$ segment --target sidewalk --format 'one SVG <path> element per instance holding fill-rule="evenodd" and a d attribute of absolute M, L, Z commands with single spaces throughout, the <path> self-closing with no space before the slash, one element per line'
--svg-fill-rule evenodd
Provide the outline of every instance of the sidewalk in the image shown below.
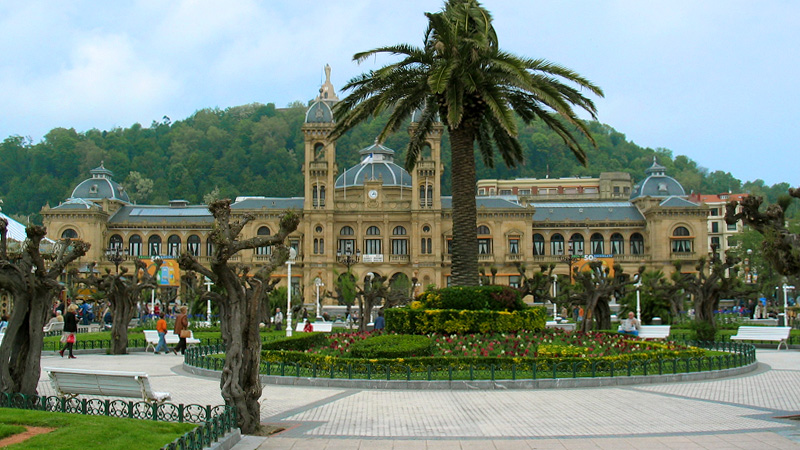
<path fill-rule="evenodd" d="M 747 375 L 719 380 L 658 385 L 554 390 L 431 391 L 365 390 L 265 385 L 261 400 L 262 422 L 287 428 L 272 437 L 246 437 L 233 449 L 407 449 L 573 449 L 677 449 L 692 448 L 721 449 L 800 448 L 800 422 L 777 418 L 800 413 L 800 351 L 758 349 L 759 369 Z M 67 367 L 148 372 L 155 390 L 171 392 L 173 403 L 222 404 L 218 380 L 197 377 L 183 371 L 181 356 L 136 353 L 124 356 L 81 354 L 73 360 L 43 355 L 42 367 Z M 39 394 L 53 395 L 44 372 Z"/>

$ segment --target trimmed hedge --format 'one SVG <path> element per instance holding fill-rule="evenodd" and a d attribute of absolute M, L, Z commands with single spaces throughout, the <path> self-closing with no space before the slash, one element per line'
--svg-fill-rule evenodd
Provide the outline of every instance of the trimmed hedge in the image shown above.
<path fill-rule="evenodd" d="M 313 346 L 323 344 L 325 341 L 326 337 L 325 333 L 319 332 L 303 333 L 294 334 L 290 337 L 284 337 L 262 343 L 262 350 L 288 350 L 303 351 L 308 349 Z"/>
<path fill-rule="evenodd" d="M 514 366 L 537 366 L 539 370 L 551 370 L 555 364 L 562 365 L 576 363 L 582 366 L 590 366 L 594 363 L 614 364 L 627 362 L 668 361 L 677 358 L 698 358 L 704 356 L 704 350 L 696 348 L 681 350 L 656 349 L 652 351 L 611 356 L 591 357 L 513 357 L 443 356 L 396 358 L 345 358 L 295 351 L 266 351 L 262 353 L 262 361 L 270 363 L 298 364 L 302 366 L 314 366 L 321 371 L 328 371 L 337 366 L 348 364 L 355 368 L 370 364 L 387 366 L 393 373 L 404 373 L 408 370 L 414 373 L 426 372 L 429 367 L 450 367 L 454 370 L 467 370 L 471 367 L 480 366 L 488 367 L 493 365 L 497 370 L 510 370 Z"/>
<path fill-rule="evenodd" d="M 433 333 L 454 334 L 477 333 L 494 333 L 513 332 L 521 330 L 533 331 L 545 329 L 546 313 L 544 308 L 540 307 L 531 308 L 521 311 L 510 312 L 502 311 L 437 310 L 422 310 L 406 308 L 392 308 L 385 310 L 386 331 L 401 334 L 428 334 Z"/>
<path fill-rule="evenodd" d="M 351 345 L 349 352 L 354 358 L 399 358 L 428 356 L 432 355 L 433 342 L 427 336 L 417 335 L 380 335 L 356 342 Z"/>
<path fill-rule="evenodd" d="M 519 291 L 507 286 L 477 286 L 473 287 L 451 287 L 426 291 L 417 298 L 422 304 L 424 309 L 441 309 L 468 310 L 517 311 L 526 309 L 527 305 L 523 302 Z"/>

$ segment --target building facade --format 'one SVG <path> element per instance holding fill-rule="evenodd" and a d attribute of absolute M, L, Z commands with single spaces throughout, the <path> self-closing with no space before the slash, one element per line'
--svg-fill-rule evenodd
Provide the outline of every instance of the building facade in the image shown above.
<path fill-rule="evenodd" d="M 373 273 L 404 282 L 416 294 L 429 285 L 448 285 L 451 263 L 449 246 L 452 238 L 452 198 L 441 194 L 443 126 L 434 127 L 417 164 L 410 173 L 394 162 L 394 151 L 377 142 L 363 149 L 341 149 L 327 136 L 334 125 L 332 107 L 338 100 L 327 69 L 326 80 L 307 112 L 302 129 L 305 141 L 304 188 L 303 197 L 279 198 L 265 196 L 239 197 L 231 204 L 234 216 L 247 213 L 256 216 L 242 231 L 242 238 L 271 234 L 278 229 L 280 214 L 289 209 L 301 214 L 301 225 L 288 239 L 298 255 L 292 267 L 292 289 L 311 305 L 320 291 L 323 305 L 334 302 L 323 293 L 332 290 L 336 276 L 350 270 L 359 282 Z M 628 273 L 642 265 L 670 273 L 673 259 L 694 261 L 708 253 L 707 224 L 708 208 L 689 201 L 682 187 L 655 162 L 636 186 L 627 173 L 603 173 L 598 179 L 482 180 L 477 184 L 478 238 L 479 262 L 486 274 L 493 273 L 497 284 L 519 284 L 518 262 L 532 269 L 542 264 L 556 264 L 556 273 L 566 274 L 575 260 L 598 256 L 621 263 Z M 105 250 L 118 249 L 135 258 L 175 258 L 182 252 L 190 252 L 202 262 L 207 261 L 210 248 L 208 237 L 214 220 L 204 205 L 190 205 L 178 199 L 167 205 L 133 205 L 110 171 L 101 165 L 58 206 L 42 208 L 42 216 L 51 238 L 78 238 L 93 244 L 79 265 L 96 262 L 101 266 L 114 267 Z M 256 266 L 269 259 L 270 248 L 261 248 L 237 255 L 233 261 Z M 340 172 L 335 157 L 340 152 L 359 151 L 361 162 Z M 285 271 L 273 275 L 285 282 Z"/>

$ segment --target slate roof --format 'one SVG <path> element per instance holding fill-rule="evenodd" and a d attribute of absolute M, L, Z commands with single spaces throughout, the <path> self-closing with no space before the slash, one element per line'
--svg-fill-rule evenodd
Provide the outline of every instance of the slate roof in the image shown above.
<path fill-rule="evenodd" d="M 491 196 L 484 196 L 480 197 L 476 197 L 476 205 L 478 209 L 482 208 L 513 209 L 525 209 L 525 207 L 501 197 Z M 452 209 L 452 196 L 442 196 L 441 199 L 443 209 Z"/>
<path fill-rule="evenodd" d="M 130 202 L 128 195 L 121 186 L 112 179 L 113 173 L 104 167 L 102 163 L 99 167 L 91 170 L 92 177 L 83 181 L 75 187 L 70 197 L 75 198 L 98 200 L 107 198 L 126 202 Z"/>
<path fill-rule="evenodd" d="M 84 210 L 92 208 L 95 204 L 91 201 L 80 198 L 71 198 L 66 201 L 50 209 L 57 210 Z"/>
<path fill-rule="evenodd" d="M 666 168 L 658 164 L 654 159 L 653 165 L 646 170 L 647 177 L 640 183 L 634 186 L 630 199 L 646 196 L 655 197 L 686 196 L 685 190 L 679 182 L 673 178 L 666 175 Z"/>
<path fill-rule="evenodd" d="M 275 197 L 249 196 L 243 197 L 237 197 L 235 201 L 231 206 L 231 210 L 258 210 L 263 209 L 286 210 L 290 209 L 303 210 L 304 197 L 279 198 Z"/>
<path fill-rule="evenodd" d="M 537 202 L 531 204 L 535 209 L 533 222 L 560 222 L 609 221 L 613 222 L 624 221 L 646 221 L 639 209 L 629 202 Z"/>
<path fill-rule="evenodd" d="M 367 147 L 359 151 L 363 158 L 360 163 L 348 169 L 335 180 L 335 188 L 344 188 L 354 186 L 363 186 L 365 179 L 370 180 L 381 180 L 384 186 L 396 186 L 411 187 L 411 175 L 403 168 L 392 162 L 395 151 L 380 144 L 376 141 L 373 145 Z"/>
<path fill-rule="evenodd" d="M 673 196 L 666 199 L 660 203 L 660 206 L 665 207 L 698 207 L 699 205 L 680 197 Z"/>
<path fill-rule="evenodd" d="M 173 208 L 163 205 L 126 205 L 119 209 L 109 220 L 109 225 L 125 223 L 178 223 L 182 222 L 207 223 L 213 223 L 213 217 L 208 210 L 206 205 L 192 205 L 185 207 Z"/>

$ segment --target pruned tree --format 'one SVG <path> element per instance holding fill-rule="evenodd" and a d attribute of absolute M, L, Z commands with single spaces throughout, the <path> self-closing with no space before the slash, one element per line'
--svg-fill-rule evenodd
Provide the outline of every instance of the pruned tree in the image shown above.
<path fill-rule="evenodd" d="M 526 273 L 526 266 L 518 261 L 515 265 L 522 279 L 520 287 L 518 289 L 521 298 L 531 295 L 535 301 L 544 303 L 548 301 L 554 301 L 552 289 L 553 278 L 553 272 L 555 268 L 555 264 L 545 265 L 540 265 L 539 272 L 534 272 L 530 278 Z"/>
<path fill-rule="evenodd" d="M 77 240 L 68 240 L 60 241 L 54 246 L 52 254 L 44 255 L 40 252 L 40 245 L 46 234 L 46 228 L 39 226 L 27 226 L 26 231 L 27 238 L 23 244 L 19 255 L 9 255 L 7 244 L 7 220 L 0 217 L 0 288 L 10 293 L 14 299 L 14 307 L 0 349 L 0 392 L 36 395 L 40 372 L 40 363 L 44 337 L 43 327 L 50 318 L 50 308 L 54 299 L 61 289 L 58 279 L 69 263 L 86 254 L 90 244 Z"/>
<path fill-rule="evenodd" d="M 208 208 L 214 218 L 214 225 L 209 237 L 214 246 L 210 256 L 210 268 L 203 266 L 191 254 L 182 253 L 178 261 L 182 269 L 194 271 L 208 277 L 217 287 L 220 292 L 205 292 L 201 299 L 211 298 L 218 304 L 221 336 L 226 347 L 224 364 L 221 377 L 221 393 L 226 403 L 236 408 L 238 424 L 244 434 L 252 434 L 260 428 L 260 409 L 258 401 L 263 391 L 259 378 L 262 342 L 259 332 L 259 320 L 262 316 L 266 298 L 278 280 L 269 281 L 271 273 L 286 262 L 289 256 L 288 248 L 284 244 L 286 237 L 297 229 L 300 219 L 296 213 L 288 212 L 281 216 L 279 229 L 276 234 L 240 240 L 239 235 L 245 225 L 254 219 L 252 215 L 246 214 L 236 219 L 231 218 L 231 200 L 225 199 L 212 202 Z M 229 263 L 230 258 L 242 251 L 267 246 L 275 247 L 268 262 L 259 268 L 251 276 L 249 268 Z"/>
<path fill-rule="evenodd" d="M 119 273 L 113 273 L 108 268 L 102 276 L 94 275 L 94 263 L 90 264 L 90 276 L 76 279 L 76 282 L 96 287 L 100 291 L 104 292 L 109 302 L 112 315 L 111 342 L 111 354 L 118 355 L 127 354 L 128 336 L 128 325 L 138 312 L 137 304 L 144 289 L 154 289 L 158 286 L 156 277 L 148 272 L 146 264 L 141 259 L 134 259 L 134 272 L 129 274 L 127 266 L 120 266 Z M 156 258 L 154 275 L 159 272 L 162 261 Z"/>
<path fill-rule="evenodd" d="M 335 298 L 340 305 L 346 305 L 346 317 L 350 316 L 352 307 L 354 305 L 357 294 L 355 278 L 349 270 L 347 272 L 340 274 L 334 270 L 336 277 L 334 281 L 334 291 L 336 294 Z"/>
<path fill-rule="evenodd" d="M 763 235 L 764 239 L 762 248 L 764 257 L 777 272 L 785 276 L 795 276 L 800 274 L 800 234 L 791 232 L 786 225 L 785 213 L 794 198 L 800 198 L 800 189 L 789 189 L 789 196 L 781 197 L 776 204 L 769 205 L 762 213 L 761 208 L 764 198 L 757 196 L 748 196 L 741 200 L 741 212 L 736 211 L 739 203 L 735 201 L 729 202 L 726 206 L 726 223 L 733 224 L 740 220 L 746 225 L 751 227 Z"/>
<path fill-rule="evenodd" d="M 740 260 L 727 253 L 724 260 L 715 257 L 709 262 L 704 258 L 700 258 L 693 273 L 681 273 L 681 261 L 674 262 L 675 273 L 681 274 L 676 277 L 676 286 L 692 295 L 695 314 L 695 321 L 698 326 L 698 336 L 703 340 L 712 340 L 716 329 L 716 325 L 714 311 L 718 309 L 720 299 L 729 297 L 736 293 L 741 284 L 737 276 L 736 266 Z"/>
<path fill-rule="evenodd" d="M 575 270 L 573 277 L 579 288 L 571 292 L 571 303 L 583 304 L 585 311 L 585 316 L 581 324 L 581 331 L 590 331 L 595 327 L 602 330 L 611 329 L 611 313 L 609 304 L 612 296 L 622 298 L 630 286 L 637 282 L 634 278 L 624 272 L 620 264 L 615 264 L 613 276 L 609 267 L 604 267 L 601 261 L 592 261 L 588 263 L 589 270 L 585 271 Z M 644 267 L 639 267 L 639 275 L 644 271 Z"/>
<path fill-rule="evenodd" d="M 389 296 L 389 287 L 386 282 L 387 278 L 370 272 L 365 281 L 363 287 L 356 286 L 357 296 L 360 310 L 359 319 L 358 330 L 362 332 L 367 330 L 367 326 L 370 321 L 372 310 L 375 306 L 379 305 L 381 301 Z"/>

